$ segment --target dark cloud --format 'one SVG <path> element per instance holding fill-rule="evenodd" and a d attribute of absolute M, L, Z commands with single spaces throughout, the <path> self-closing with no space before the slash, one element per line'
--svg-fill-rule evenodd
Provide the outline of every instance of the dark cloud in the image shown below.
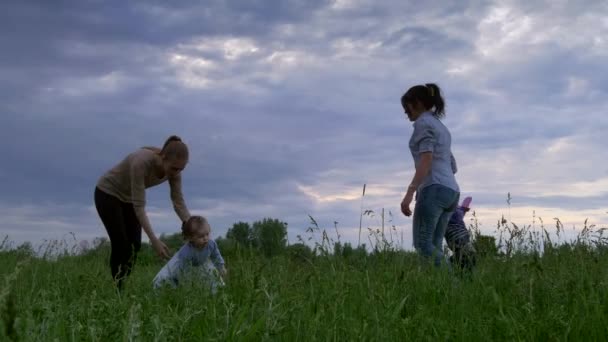
<path fill-rule="evenodd" d="M 188 1 L 169 5 L 160 1 L 137 3 L 85 1 L 73 2 L 2 2 L 0 14 L 0 74 L 0 144 L 2 150 L 0 207 L 17 213 L 2 224 L 31 238 L 47 216 L 54 230 L 103 235 L 95 211 L 91 211 L 93 187 L 99 176 L 139 146 L 160 145 L 171 133 L 181 135 L 191 148 L 192 159 L 184 174 L 184 191 L 190 207 L 211 217 L 222 232 L 237 220 L 251 221 L 267 216 L 284 218 L 298 235 L 308 226 L 308 213 L 330 228 L 336 220 L 345 230 L 358 226 L 359 200 L 327 200 L 333 196 L 359 190 L 363 183 L 386 190 L 366 199 L 369 206 L 398 212 L 400 192 L 414 173 L 407 142 L 412 128 L 399 105 L 399 98 L 411 85 L 432 81 L 442 85 L 448 105 L 446 124 L 452 131 L 456 151 L 477 168 L 463 168 L 467 174 L 459 175 L 465 189 L 480 185 L 485 190 L 473 193 L 481 208 L 501 204 L 504 195 L 492 185 L 497 173 L 504 179 L 517 179 L 520 167 L 506 157 L 536 151 L 562 137 L 580 136 L 583 129 L 600 136 L 607 127 L 602 117 L 608 78 L 600 56 L 550 42 L 536 46 L 528 59 L 484 58 L 476 51 L 480 20 L 488 14 L 489 5 L 460 4 L 435 6 L 406 3 L 357 2 L 355 7 L 335 8 L 332 1 L 278 1 L 250 2 L 217 0 L 202 2 Z M 604 196 L 588 196 L 583 199 L 539 195 L 518 198 L 523 205 L 555 205 L 570 211 L 599 206 Z M 149 190 L 149 205 L 158 213 L 152 220 L 162 233 L 175 230 L 166 184 Z M 459 61 L 472 64 L 472 71 L 454 74 L 447 71 Z M 598 157 L 600 141 L 582 140 Z M 506 160 L 500 172 L 493 170 L 495 159 Z M 301 186 L 310 187 L 323 201 L 303 192 Z M 541 167 L 554 171 L 556 162 L 552 158 Z M 598 173 L 591 170 L 584 174 L 585 179 L 599 179 Z M 395 221 L 406 228 L 411 222 L 399 216 Z M 560 171 L 573 182 L 571 171 Z"/>
<path fill-rule="evenodd" d="M 411 26 L 407 26 L 397 31 L 392 33 L 382 42 L 383 46 L 389 47 L 396 46 L 400 51 L 407 52 L 416 49 L 423 49 L 429 51 L 440 51 L 451 50 L 451 53 L 470 51 L 473 47 L 470 41 L 462 39 L 457 39 L 449 36 L 443 32 L 433 30 L 427 27 Z"/>
<path fill-rule="evenodd" d="M 1 19 L 3 31 L 10 38 L 18 34 L 21 38 L 36 39 L 32 42 L 44 41 L 44 38 L 102 42 L 116 44 L 124 43 L 147 44 L 164 46 L 174 44 L 186 38 L 200 35 L 233 34 L 237 35 L 258 34 L 270 31 L 274 25 L 282 23 L 296 23 L 311 17 L 314 13 L 327 5 L 329 1 L 307 1 L 295 0 L 283 1 L 243 2 L 235 0 L 225 1 L 214 0 L 203 3 L 196 1 L 185 1 L 168 6 L 167 2 L 151 1 L 143 3 L 129 3 L 118 1 L 102 2 L 98 1 L 64 2 L 31 1 L 27 2 L 13 1 L 4 2 Z M 16 39 L 7 39 L 14 43 L 13 47 L 29 45 Z"/>

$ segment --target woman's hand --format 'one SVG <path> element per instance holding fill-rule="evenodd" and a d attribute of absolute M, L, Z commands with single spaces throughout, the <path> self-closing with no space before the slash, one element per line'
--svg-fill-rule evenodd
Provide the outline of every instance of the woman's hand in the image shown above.
<path fill-rule="evenodd" d="M 412 212 L 410 208 L 410 205 L 413 199 L 413 191 L 408 191 L 403 199 L 401 203 L 401 210 L 404 215 L 408 217 L 412 215 Z"/>
<path fill-rule="evenodd" d="M 156 252 L 158 256 L 164 259 L 169 259 L 170 255 L 168 254 L 170 253 L 169 249 L 164 242 L 157 238 L 156 238 L 151 241 L 151 243 L 153 248 Z"/>

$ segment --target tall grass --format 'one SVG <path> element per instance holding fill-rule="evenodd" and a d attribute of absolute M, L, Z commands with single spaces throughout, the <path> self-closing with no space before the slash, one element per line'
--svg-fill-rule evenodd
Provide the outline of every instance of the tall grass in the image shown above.
<path fill-rule="evenodd" d="M 113 289 L 108 265 L 109 251 L 106 244 L 77 255 L 68 249 L 52 258 L 39 258 L 23 249 L 3 249 L 0 253 L 0 277 L 2 284 L 0 295 L 0 310 L 3 322 L 0 340 L 39 341 L 119 341 L 280 340 L 299 341 L 322 340 L 591 340 L 603 340 L 608 334 L 608 253 L 604 230 L 586 225 L 574 241 L 560 243 L 552 240 L 548 231 L 543 227 L 544 234 L 531 234 L 528 227 L 500 221 L 500 253 L 481 258 L 471 278 L 462 278 L 443 269 L 435 269 L 422 264 L 414 253 L 401 251 L 396 248 L 375 248 L 371 254 L 355 254 L 348 256 L 332 253 L 331 236 L 317 225 L 313 231 L 320 239 L 316 256 L 308 262 L 282 255 L 267 259 L 251 249 L 237 249 L 233 255 L 225 255 L 230 273 L 226 287 L 213 297 L 202 284 L 189 284 L 176 290 L 153 291 L 151 280 L 162 265 L 146 245 L 122 294 Z"/>

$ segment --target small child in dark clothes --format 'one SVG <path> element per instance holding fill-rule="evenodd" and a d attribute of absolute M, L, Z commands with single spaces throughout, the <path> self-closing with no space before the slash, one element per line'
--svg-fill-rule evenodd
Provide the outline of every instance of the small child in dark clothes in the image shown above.
<path fill-rule="evenodd" d="M 445 235 L 445 238 L 448 245 L 453 254 L 450 258 L 450 262 L 455 266 L 463 270 L 472 271 L 476 263 L 476 252 L 472 244 L 469 232 L 464 222 L 464 215 L 470 210 L 469 206 L 472 199 L 471 197 L 466 197 L 461 204 L 455 211 L 449 220 Z"/>

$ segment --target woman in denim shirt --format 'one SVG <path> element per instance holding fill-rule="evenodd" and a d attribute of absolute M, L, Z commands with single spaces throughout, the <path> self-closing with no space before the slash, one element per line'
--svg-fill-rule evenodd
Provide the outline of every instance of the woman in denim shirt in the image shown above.
<path fill-rule="evenodd" d="M 443 240 L 449 219 L 459 202 L 460 190 L 454 175 L 457 171 L 456 162 L 451 151 L 451 137 L 450 133 L 440 120 L 445 114 L 444 110 L 445 106 L 439 87 L 435 84 L 430 83 L 425 85 L 417 85 L 409 89 L 401 98 L 401 103 L 408 118 L 413 122 L 414 130 L 409 142 L 409 147 L 415 163 L 415 174 L 408 188 L 401 205 L 402 212 L 407 216 L 412 215 L 410 205 L 416 193 L 416 201 L 413 214 L 413 235 L 414 247 L 420 255 L 429 258 L 434 258 L 435 265 L 439 266 L 443 257 Z"/>

